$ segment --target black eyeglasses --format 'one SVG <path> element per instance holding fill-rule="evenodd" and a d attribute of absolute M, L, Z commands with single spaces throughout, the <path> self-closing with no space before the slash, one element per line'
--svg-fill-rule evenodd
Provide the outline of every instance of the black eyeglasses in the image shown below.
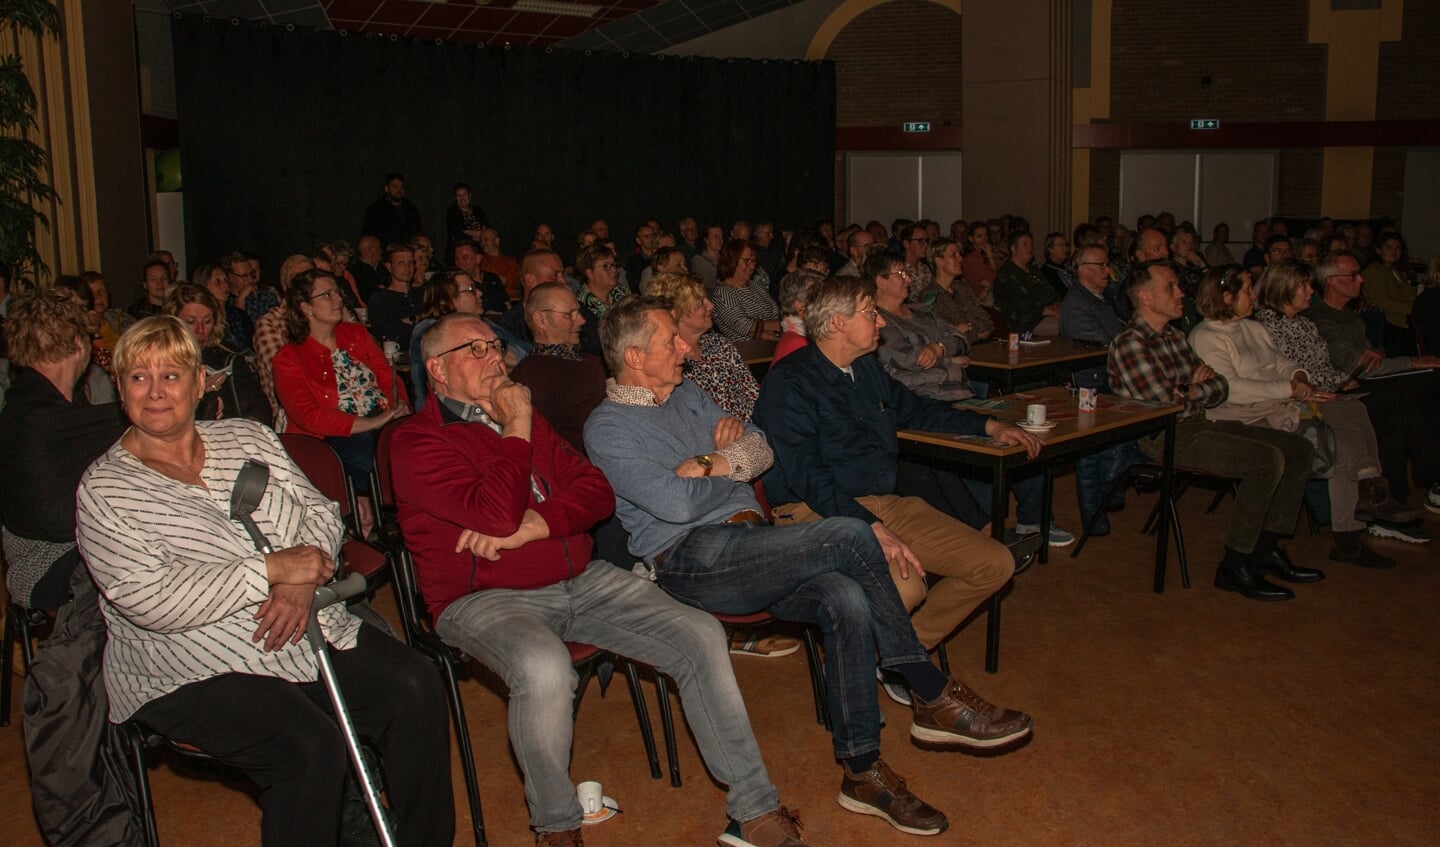
<path fill-rule="evenodd" d="M 502 357 L 507 353 L 507 346 L 504 340 L 496 338 L 491 340 L 481 339 L 475 339 L 436 354 L 436 358 L 468 348 L 473 358 L 478 359 L 484 359 L 492 349 Z"/>

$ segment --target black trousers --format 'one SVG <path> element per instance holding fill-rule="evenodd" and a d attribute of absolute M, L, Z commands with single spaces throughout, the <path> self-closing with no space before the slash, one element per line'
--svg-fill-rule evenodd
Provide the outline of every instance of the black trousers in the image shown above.
<path fill-rule="evenodd" d="M 1407 376 L 1363 381 L 1361 390 L 1367 394 L 1361 400 L 1368 412 L 1376 434 L 1382 468 L 1393 496 L 1403 504 L 1413 481 L 1425 487 L 1440 480 L 1440 445 L 1434 436 L 1440 429 L 1440 378 L 1432 372 Z"/>
<path fill-rule="evenodd" d="M 261 789 L 263 845 L 334 845 L 338 838 L 343 781 L 349 767 L 347 750 L 323 682 L 297 684 L 271 677 L 232 673 L 189 684 L 143 706 L 134 717 L 171 740 L 196 746 L 218 760 L 244 771 Z M 382 758 L 397 843 L 405 845 L 451 845 L 454 831 L 454 811 L 450 774 L 448 716 L 443 689 L 435 667 L 417 651 L 365 624 L 353 650 L 330 650 L 335 672 L 358 734 L 375 742 Z"/>

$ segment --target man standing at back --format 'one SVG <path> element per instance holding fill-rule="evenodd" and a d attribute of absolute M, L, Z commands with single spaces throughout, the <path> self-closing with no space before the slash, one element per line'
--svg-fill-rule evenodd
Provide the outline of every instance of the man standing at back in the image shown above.
<path fill-rule="evenodd" d="M 415 205 L 405 197 L 404 177 L 399 172 L 392 172 L 385 175 L 383 194 L 367 208 L 361 230 L 361 236 L 375 236 L 381 245 L 408 244 L 414 236 L 424 232 L 419 211 Z"/>

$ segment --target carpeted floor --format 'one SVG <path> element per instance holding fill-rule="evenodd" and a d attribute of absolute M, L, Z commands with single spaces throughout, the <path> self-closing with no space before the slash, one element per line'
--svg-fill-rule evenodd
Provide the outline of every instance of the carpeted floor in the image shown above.
<path fill-rule="evenodd" d="M 1181 589 L 1172 552 L 1169 588 L 1159 596 L 1150 591 L 1153 542 L 1137 530 L 1155 495 L 1133 497 L 1111 536 L 1093 540 L 1077 561 L 1064 552 L 1019 577 L 1005 604 L 1000 673 L 982 671 L 983 623 L 979 618 L 950 643 L 952 668 L 989 698 L 1033 712 L 1037 728 L 1029 744 L 1002 756 L 923 751 L 908 742 L 908 714 L 884 698 L 884 757 L 919 794 L 949 814 L 951 830 L 923 843 L 1037 845 L 1425 845 L 1440 843 L 1440 757 L 1436 751 L 1440 682 L 1436 609 L 1440 602 L 1440 541 L 1423 547 L 1376 541 L 1376 547 L 1400 561 L 1393 571 L 1365 571 L 1325 562 L 1329 533 L 1300 537 L 1287 545 L 1297 563 L 1326 567 L 1328 580 L 1296 589 L 1296 601 L 1263 605 L 1210 587 L 1231 505 L 1203 516 L 1204 494 L 1196 491 L 1181 505 L 1195 587 Z M 724 792 L 708 778 L 688 735 L 679 740 L 683 788 L 650 779 L 625 686 L 614 685 L 603 699 L 592 682 L 578 717 L 572 771 L 574 780 L 599 779 L 624 813 L 584 832 L 591 847 L 650 844 L 710 845 L 724 825 Z M 736 669 L 767 764 L 786 804 L 800 812 L 812 845 L 872 845 L 922 842 L 836 806 L 839 777 L 826 731 L 815 723 L 803 652 L 779 659 L 737 658 Z M 168 845 L 252 844 L 257 842 L 259 810 L 245 786 L 177 773 L 167 761 L 150 771 L 162 839 Z M 491 844 L 501 847 L 532 844 L 519 776 L 507 747 L 503 699 L 480 677 L 463 682 Z M 17 704 L 12 727 L 0 731 L 0 776 L 11 800 L 0 806 L 0 843 L 16 847 L 41 844 L 30 816 Z M 1067 478 L 1056 487 L 1061 524 L 1076 528 L 1073 488 Z M 463 784 L 455 762 L 458 845 L 470 843 Z M 1440 536 L 1440 516 L 1426 513 L 1426 527 Z M 380 606 L 393 611 L 389 589 L 381 589 Z"/>

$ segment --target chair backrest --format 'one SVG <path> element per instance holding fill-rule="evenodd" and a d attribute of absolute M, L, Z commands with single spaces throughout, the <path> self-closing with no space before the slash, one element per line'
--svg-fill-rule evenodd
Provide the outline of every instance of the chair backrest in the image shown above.
<path fill-rule="evenodd" d="M 314 437 L 293 433 L 284 433 L 279 436 L 283 446 L 301 470 L 321 494 L 339 504 L 341 516 L 352 534 L 359 538 L 359 528 L 356 524 L 355 494 L 339 457 L 329 445 Z"/>
<path fill-rule="evenodd" d="M 424 602 L 419 590 L 411 555 L 404 545 L 404 539 L 399 527 L 394 488 L 392 448 L 398 421 L 387 425 L 381 430 L 376 440 L 375 459 L 371 475 L 371 495 L 382 537 L 392 550 L 396 583 L 396 593 L 404 631 L 408 642 L 414 645 L 418 636 L 429 631 L 423 617 Z"/>
<path fill-rule="evenodd" d="M 398 523 L 391 456 L 393 442 L 399 421 L 393 421 L 381 430 L 376 440 L 375 457 L 371 473 L 371 496 L 375 511 L 377 528 L 382 539 L 393 548 L 403 545 Z"/>

